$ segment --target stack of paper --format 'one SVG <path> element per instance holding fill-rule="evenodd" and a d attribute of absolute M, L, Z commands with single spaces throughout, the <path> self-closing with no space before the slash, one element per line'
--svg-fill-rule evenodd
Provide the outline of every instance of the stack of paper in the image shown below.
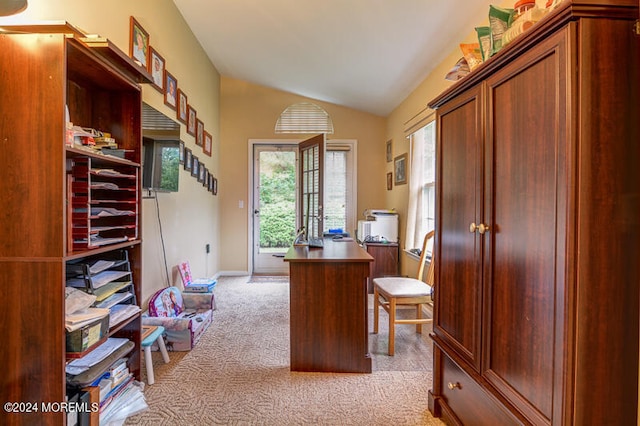
<path fill-rule="evenodd" d="M 87 308 L 87 309 L 74 312 L 74 313 L 65 315 L 65 328 L 69 333 L 106 316 L 110 313 L 109 309 L 93 308 Z"/>

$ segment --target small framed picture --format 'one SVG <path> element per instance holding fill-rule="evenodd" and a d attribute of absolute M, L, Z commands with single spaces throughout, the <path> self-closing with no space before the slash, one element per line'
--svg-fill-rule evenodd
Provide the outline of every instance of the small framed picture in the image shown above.
<path fill-rule="evenodd" d="M 176 78 L 169 72 L 165 68 L 165 82 L 164 103 L 170 107 L 175 110 L 177 109 L 177 85 L 178 83 Z"/>
<path fill-rule="evenodd" d="M 197 111 L 190 106 L 192 105 L 187 105 L 187 133 L 193 136 L 196 136 L 196 123 Z"/>
<path fill-rule="evenodd" d="M 392 161 L 393 160 L 392 153 L 392 140 L 388 140 L 386 143 L 386 160 L 388 163 Z"/>
<path fill-rule="evenodd" d="M 181 123 L 187 124 L 188 117 L 187 108 L 188 103 L 187 102 L 187 96 L 182 90 L 178 88 L 177 95 L 177 118 Z"/>
<path fill-rule="evenodd" d="M 200 119 L 196 119 L 196 145 L 203 147 L 204 141 L 204 124 Z"/>
<path fill-rule="evenodd" d="M 191 171 L 192 163 L 192 152 L 190 148 L 185 147 L 184 150 L 184 170 L 189 171 Z"/>
<path fill-rule="evenodd" d="M 209 192 L 213 192 L 213 175 L 210 173 L 209 172 L 207 184 L 207 188 Z"/>
<path fill-rule="evenodd" d="M 397 187 L 397 185 L 407 184 L 407 152 L 398 156 L 394 160 L 394 169 L 395 179 L 394 183 Z"/>
<path fill-rule="evenodd" d="M 212 138 L 211 134 L 206 131 L 204 131 L 204 140 L 203 151 L 205 155 L 211 156 L 212 154 Z"/>
<path fill-rule="evenodd" d="M 391 190 L 392 189 L 393 181 L 393 174 L 394 173 L 390 172 L 386 174 L 387 182 L 387 190 Z"/>
<path fill-rule="evenodd" d="M 160 92 L 164 94 L 165 84 L 164 78 L 165 68 L 165 61 L 163 57 L 151 46 L 149 48 L 149 63 L 148 72 L 152 75 L 153 81 L 153 87 Z"/>
<path fill-rule="evenodd" d="M 199 172 L 198 181 L 199 182 L 203 184 L 203 187 L 206 183 L 205 180 L 206 178 L 207 168 L 201 165 Z"/>
<path fill-rule="evenodd" d="M 184 164 L 185 162 L 185 154 L 184 156 L 185 148 L 185 142 L 181 140 L 180 142 L 179 140 L 179 164 Z"/>
<path fill-rule="evenodd" d="M 217 178 L 214 177 L 213 180 L 213 195 L 217 195 L 218 189 L 218 182 Z"/>
<path fill-rule="evenodd" d="M 191 175 L 194 177 L 198 178 L 199 176 L 199 169 L 200 165 L 199 160 L 197 156 L 193 155 L 192 158 L 192 162 Z"/>
<path fill-rule="evenodd" d="M 148 69 L 149 39 L 149 35 L 132 15 L 130 18 L 130 32 L 129 53 L 130 57 L 139 63 L 143 68 Z"/>

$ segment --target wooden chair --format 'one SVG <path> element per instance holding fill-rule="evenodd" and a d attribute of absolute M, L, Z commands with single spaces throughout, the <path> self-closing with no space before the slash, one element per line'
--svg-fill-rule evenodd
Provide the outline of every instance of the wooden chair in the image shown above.
<path fill-rule="evenodd" d="M 422 318 L 422 306 L 432 302 L 432 288 L 434 284 L 434 262 L 432 257 L 424 282 L 422 281 L 425 265 L 428 240 L 434 237 L 435 231 L 430 231 L 424 238 L 417 276 L 416 278 L 404 277 L 389 277 L 377 278 L 373 279 L 374 291 L 374 333 L 378 332 L 380 306 L 386 310 L 389 315 L 389 355 L 394 356 L 395 332 L 395 324 L 416 324 L 416 332 L 422 334 L 422 324 L 432 322 L 432 318 Z M 407 319 L 398 319 L 396 315 L 396 307 L 409 305 L 415 307 L 415 317 Z"/>

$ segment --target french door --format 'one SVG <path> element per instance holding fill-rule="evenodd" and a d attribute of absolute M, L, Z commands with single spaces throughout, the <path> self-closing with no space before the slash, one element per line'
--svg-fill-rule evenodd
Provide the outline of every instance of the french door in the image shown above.
<path fill-rule="evenodd" d="M 296 190 L 297 186 L 297 144 L 288 144 L 270 145 L 254 145 L 253 184 L 253 273 L 262 274 L 284 275 L 288 274 L 288 266 L 282 259 L 290 246 L 296 234 L 298 220 L 296 216 L 297 208 Z"/>

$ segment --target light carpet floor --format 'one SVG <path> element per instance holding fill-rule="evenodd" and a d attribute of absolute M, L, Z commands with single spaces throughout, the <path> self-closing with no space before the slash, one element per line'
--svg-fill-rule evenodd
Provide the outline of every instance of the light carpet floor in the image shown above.
<path fill-rule="evenodd" d="M 378 335 L 369 334 L 373 368 L 373 374 L 299 373 L 289 371 L 289 287 L 287 282 L 267 283 L 248 283 L 249 277 L 221 277 L 215 289 L 217 305 L 213 322 L 196 347 L 191 352 L 170 352 L 170 364 L 164 364 L 159 353 L 154 353 L 155 384 L 144 388 L 149 410 L 127 419 L 126 425 L 404 425 L 443 425 L 431 416 L 427 407 L 428 393 L 432 380 L 432 351 L 428 336 L 430 326 L 426 327 L 422 336 L 415 333 L 413 326 L 399 326 L 396 339 L 396 356 L 386 356 L 387 340 L 386 313 L 381 312 L 381 329 Z M 369 314 L 372 325 L 371 308 Z"/>

